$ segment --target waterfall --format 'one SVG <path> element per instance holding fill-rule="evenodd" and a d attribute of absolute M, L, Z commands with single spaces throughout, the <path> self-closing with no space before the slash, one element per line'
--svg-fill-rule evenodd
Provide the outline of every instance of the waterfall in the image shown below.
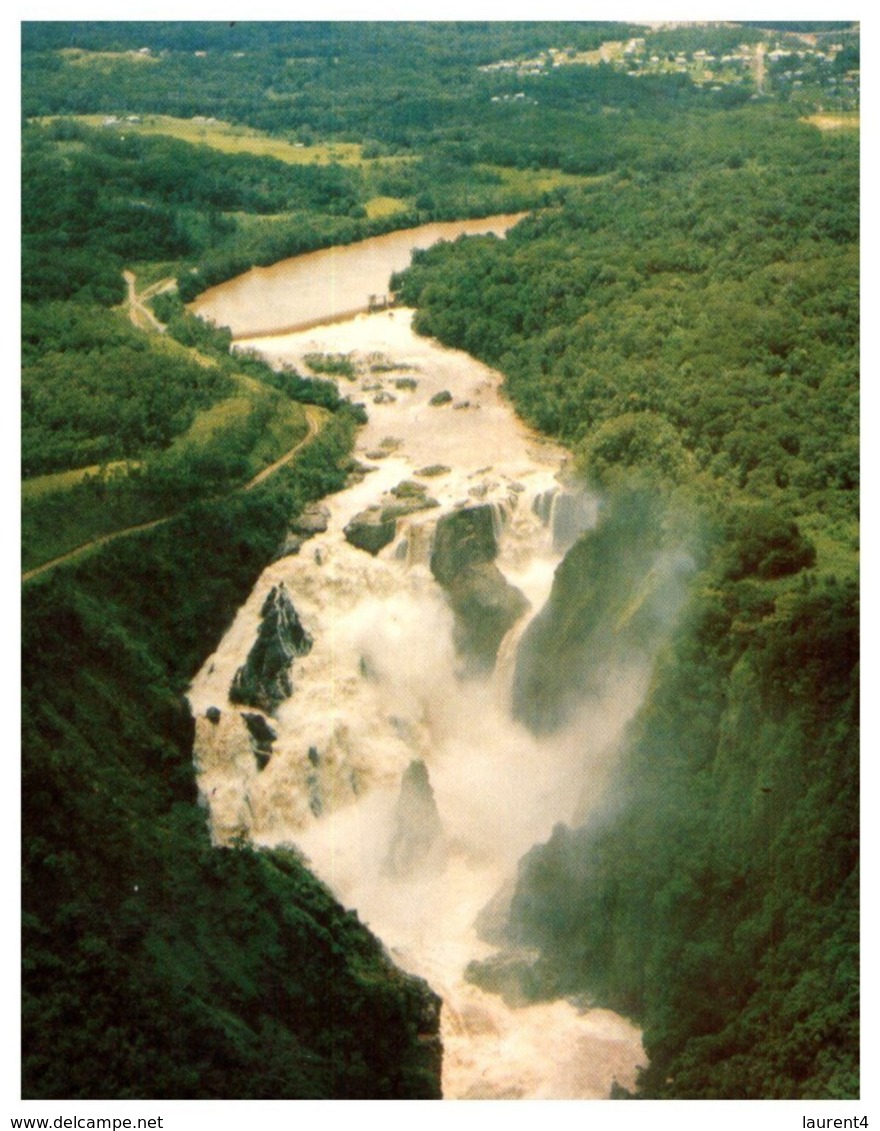
<path fill-rule="evenodd" d="M 496 948 L 479 937 L 475 924 L 481 911 L 514 876 L 519 858 L 558 823 L 583 813 L 591 772 L 601 781 L 603 753 L 639 704 L 634 694 L 592 706 L 592 716 L 549 738 L 537 738 L 510 716 L 510 684 L 517 643 L 527 623 L 545 604 L 566 543 L 596 520 L 597 502 L 558 485 L 565 453 L 526 430 L 498 394 L 499 376 L 472 359 L 413 336 L 407 311 L 397 309 L 392 320 L 384 313 L 258 343 L 269 358 L 298 364 L 307 352 L 344 352 L 364 358 L 380 353 L 419 373 L 418 387 L 372 407 L 356 453 L 372 472 L 326 502 L 330 522 L 300 552 L 273 562 L 192 685 L 189 698 L 197 721 L 195 759 L 201 791 L 218 844 L 243 835 L 259 845 L 295 844 L 345 905 L 355 908 L 401 966 L 425 977 L 443 997 L 444 1094 L 449 1097 L 605 1097 L 614 1081 L 630 1086 L 644 1057 L 636 1027 L 613 1014 L 562 1001 L 516 1006 L 467 982 L 467 963 L 490 956 Z M 267 596 L 282 583 L 313 646 L 291 658 L 292 695 L 274 710 L 270 754 L 255 755 L 252 729 L 229 697 L 230 684 L 256 640 Z M 460 552 L 480 599 L 493 608 L 496 591 L 520 593 L 523 613 L 501 641 L 493 670 L 462 673 L 460 620 L 470 607 L 435 561 L 435 533 L 445 516 L 490 507 L 489 529 L 464 524 Z M 423 481 L 437 506 L 399 519 L 394 540 L 374 555 L 349 544 L 343 531 L 352 518 L 400 483 Z M 445 388 L 469 404 L 462 411 L 430 406 L 430 397 Z M 361 381 L 377 384 L 365 364 Z M 419 470 L 444 468 L 420 479 Z"/>

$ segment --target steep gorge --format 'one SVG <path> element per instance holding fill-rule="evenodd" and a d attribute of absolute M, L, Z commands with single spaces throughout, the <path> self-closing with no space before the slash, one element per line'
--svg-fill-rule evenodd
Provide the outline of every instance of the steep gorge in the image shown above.
<path fill-rule="evenodd" d="M 299 366 L 306 355 L 344 352 L 363 391 L 374 394 L 368 421 L 357 439 L 361 479 L 327 500 L 328 528 L 268 568 L 191 688 L 200 790 L 209 810 L 214 840 L 222 844 L 246 838 L 261 846 L 295 845 L 346 906 L 358 909 L 401 966 L 426 978 L 443 999 L 444 1095 L 451 1097 L 605 1097 L 614 1086 L 631 1087 L 643 1058 L 637 1029 L 623 1018 L 579 1000 L 513 1001 L 467 981 L 466 968 L 496 951 L 476 924 L 489 903 L 501 914 L 520 857 L 561 822 L 573 822 L 601 809 L 625 728 L 645 694 L 654 658 L 672 630 L 695 566 L 685 547 L 663 534 L 660 501 L 610 508 L 569 477 L 565 452 L 523 428 L 498 395 L 499 376 L 460 353 L 441 350 L 409 331 L 409 310 L 259 341 L 270 358 Z M 263 633 L 264 611 L 282 586 L 313 646 L 291 660 L 291 694 L 271 713 L 272 758 L 257 758 L 247 717 L 227 696 L 243 661 Z M 518 720 L 517 683 L 548 649 L 567 675 L 573 700 L 553 727 Z M 598 627 L 591 639 L 574 620 L 567 637 L 555 627 L 547 596 L 575 578 L 594 586 L 580 601 Z M 379 546 L 362 539 L 363 516 L 399 497 L 424 498 L 429 489 L 433 506 L 398 510 Z M 558 1033 L 558 1043 L 546 1044 L 548 1025 Z"/>

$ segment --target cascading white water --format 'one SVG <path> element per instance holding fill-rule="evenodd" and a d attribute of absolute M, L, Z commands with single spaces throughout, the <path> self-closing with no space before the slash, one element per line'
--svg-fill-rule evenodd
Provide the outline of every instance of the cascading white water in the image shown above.
<path fill-rule="evenodd" d="M 614 1081 L 630 1086 L 643 1056 L 638 1030 L 607 1010 L 581 1010 L 566 1000 L 514 1008 L 463 979 L 467 963 L 494 950 L 475 933 L 476 915 L 512 877 L 521 854 L 600 799 L 613 743 L 644 695 L 645 673 L 624 673 L 615 687 L 563 733 L 539 740 L 511 718 L 509 695 L 516 644 L 528 618 L 542 607 L 573 524 L 587 525 L 595 506 L 574 504 L 563 536 L 548 526 L 548 493 L 556 489 L 566 453 L 527 431 L 498 394 L 499 376 L 472 359 L 412 335 L 409 312 L 399 309 L 276 339 L 260 339 L 259 348 L 272 360 L 301 364 L 305 353 L 350 353 L 360 361 L 361 382 L 379 397 L 359 438 L 357 456 L 372 469 L 359 483 L 327 500 L 329 529 L 268 568 L 222 642 L 195 680 L 189 697 L 197 719 L 196 766 L 217 842 L 244 835 L 261 845 L 296 844 L 345 905 L 355 908 L 403 967 L 423 976 L 443 998 L 444 1094 L 448 1097 L 605 1097 Z M 462 679 L 453 640 L 453 614 L 429 567 L 431 537 L 439 516 L 464 502 L 495 505 L 500 570 L 527 598 L 532 609 L 504 639 L 493 674 Z M 268 765 L 258 769 L 240 710 L 227 702 L 230 683 L 253 643 L 266 593 L 283 581 L 314 647 L 292 665 L 294 692 L 270 721 L 277 735 Z M 402 777 L 414 760 L 426 766 L 443 833 L 430 865 L 403 872 L 387 867 Z M 424 482 L 439 506 L 399 520 L 396 540 L 374 557 L 346 542 L 345 523 L 403 480 Z M 453 403 L 432 408 L 429 398 L 443 389 L 452 392 Z M 418 384 L 400 386 L 392 363 Z M 449 470 L 418 477 L 431 464 Z"/>

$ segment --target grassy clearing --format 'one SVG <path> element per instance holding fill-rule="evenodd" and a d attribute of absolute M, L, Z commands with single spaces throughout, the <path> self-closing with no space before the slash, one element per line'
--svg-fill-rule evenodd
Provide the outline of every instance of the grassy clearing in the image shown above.
<path fill-rule="evenodd" d="M 309 430 L 306 414 L 302 405 L 291 401 L 282 400 L 260 435 L 252 453 L 253 474 L 273 463 L 303 439 Z"/>
<path fill-rule="evenodd" d="M 367 202 L 365 206 L 368 218 L 373 219 L 393 214 L 406 208 L 408 203 L 403 199 L 389 196 L 376 196 Z"/>
<path fill-rule="evenodd" d="M 21 488 L 22 500 L 26 502 L 60 491 L 66 490 L 91 476 L 95 476 L 104 471 L 111 474 L 125 474 L 131 469 L 140 466 L 139 461 L 119 460 L 104 465 L 96 464 L 65 471 L 32 477 L 22 482 Z"/>
<path fill-rule="evenodd" d="M 125 62 L 140 65 L 160 62 L 158 58 L 149 53 L 143 54 L 135 50 L 122 52 L 104 51 L 94 51 L 78 48 L 62 48 L 59 52 L 66 62 L 74 66 L 91 67 L 99 70 L 106 71 L 120 62 Z"/>
<path fill-rule="evenodd" d="M 801 120 L 818 128 L 823 131 L 827 131 L 843 129 L 860 129 L 860 111 L 853 111 L 834 114 L 821 113 L 806 117 Z"/>
<path fill-rule="evenodd" d="M 378 164 L 411 161 L 409 156 L 364 159 L 360 143 L 326 143 L 310 145 L 288 141 L 252 128 L 208 118 L 185 119 L 162 115 L 139 116 L 136 122 L 123 117 L 111 127 L 143 135 L 168 136 L 193 144 L 205 145 L 226 153 L 247 153 L 259 156 L 269 156 L 290 164 L 331 164 L 372 166 Z M 72 115 L 65 118 L 92 127 L 104 127 L 108 115 Z"/>
<path fill-rule="evenodd" d="M 35 478 L 22 485 L 22 569 L 36 567 L 94 539 L 175 512 L 181 505 L 163 500 L 150 485 L 150 462 L 120 461 L 102 467 L 97 465 Z M 305 408 L 245 375 L 235 375 L 240 387 L 238 393 L 200 412 L 186 432 L 177 437 L 166 451 L 153 458 L 153 463 L 194 468 L 212 454 L 248 444 L 240 486 L 298 444 L 307 435 L 308 425 Z M 193 482 L 193 497 L 199 493 L 198 478 Z"/>
<path fill-rule="evenodd" d="M 290 401 L 245 375 L 235 375 L 241 386 L 241 392 L 199 413 L 188 430 L 175 440 L 169 450 L 169 454 L 185 458 L 197 450 L 205 451 L 213 446 L 221 445 L 246 425 L 252 413 L 259 412 L 265 417 L 249 454 L 247 477 L 252 476 L 281 456 L 303 438 L 308 430 L 305 410 L 301 404 Z"/>
<path fill-rule="evenodd" d="M 171 445 L 169 451 L 179 453 L 192 446 L 203 447 L 221 438 L 223 434 L 240 424 L 246 419 L 254 403 L 254 398 L 243 393 L 222 401 L 198 413 L 189 429 L 174 440 Z"/>
<path fill-rule="evenodd" d="M 505 187 L 511 188 L 524 193 L 535 193 L 548 192 L 561 187 L 574 187 L 602 183 L 608 176 L 589 176 L 565 173 L 558 170 L 547 170 L 518 169 L 491 165 L 480 166 L 500 176 Z"/>

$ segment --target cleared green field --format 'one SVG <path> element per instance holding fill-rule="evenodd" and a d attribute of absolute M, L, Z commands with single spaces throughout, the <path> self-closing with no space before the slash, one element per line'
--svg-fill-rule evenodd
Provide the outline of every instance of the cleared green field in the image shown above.
<path fill-rule="evenodd" d="M 168 136 L 194 144 L 201 144 L 228 153 L 248 153 L 260 156 L 269 156 L 290 164 L 309 164 L 374 165 L 378 163 L 397 163 L 411 161 L 410 157 L 363 158 L 361 144 L 340 142 L 305 145 L 269 135 L 258 130 L 210 118 L 185 119 L 162 115 L 154 115 L 114 117 L 106 115 L 70 115 L 63 118 L 92 127 L 111 128 L 144 135 Z M 48 120 L 60 120 L 56 117 Z"/>
<path fill-rule="evenodd" d="M 406 208 L 408 203 L 400 198 L 388 196 L 376 196 L 369 200 L 365 206 L 368 218 L 373 219 L 393 214 Z"/>
<path fill-rule="evenodd" d="M 488 165 L 480 167 L 498 174 L 506 187 L 513 188 L 526 193 L 535 193 L 548 192 L 561 187 L 583 186 L 600 183 L 608 178 L 605 176 L 589 176 L 565 173 L 558 170 L 547 169 L 533 170 Z"/>
<path fill-rule="evenodd" d="M 61 472 L 32 477 L 22 482 L 21 491 L 23 503 L 60 491 L 66 490 L 91 476 L 96 476 L 102 472 L 102 465 L 95 464 L 88 466 Z M 115 473 L 123 474 L 140 465 L 138 461 L 130 461 L 120 460 L 104 465 L 103 470 L 110 474 Z"/>

